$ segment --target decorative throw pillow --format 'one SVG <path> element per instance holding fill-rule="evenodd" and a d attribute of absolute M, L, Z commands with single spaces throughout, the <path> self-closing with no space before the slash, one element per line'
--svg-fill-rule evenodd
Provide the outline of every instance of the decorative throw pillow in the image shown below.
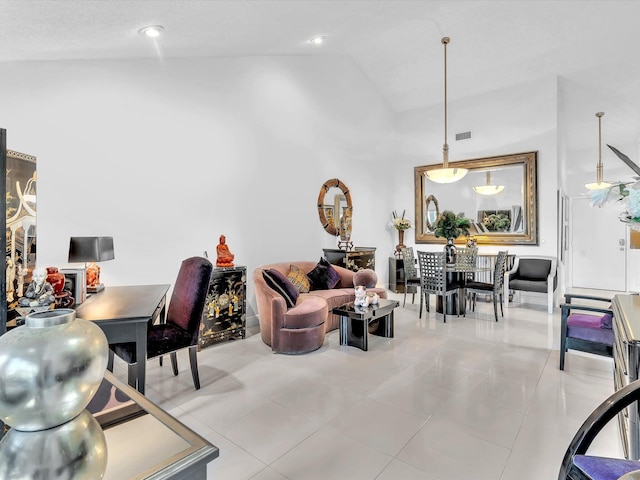
<path fill-rule="evenodd" d="M 377 276 L 374 270 L 370 269 L 363 269 L 354 273 L 353 280 L 353 286 L 363 286 L 367 288 L 374 288 L 377 283 Z"/>
<path fill-rule="evenodd" d="M 294 265 L 290 265 L 290 269 L 288 273 L 287 277 L 296 288 L 297 286 L 299 293 L 306 293 L 310 291 L 311 284 L 309 279 L 305 273 L 301 269 Z"/>
<path fill-rule="evenodd" d="M 316 266 L 307 275 L 311 283 L 311 290 L 326 290 L 334 288 L 340 282 L 340 277 L 338 273 L 328 261 L 323 256 Z"/>
<path fill-rule="evenodd" d="M 273 269 L 267 269 L 262 272 L 263 277 L 268 286 L 281 295 L 284 299 L 288 308 L 292 308 L 296 304 L 299 294 L 298 290 L 280 271 Z"/>

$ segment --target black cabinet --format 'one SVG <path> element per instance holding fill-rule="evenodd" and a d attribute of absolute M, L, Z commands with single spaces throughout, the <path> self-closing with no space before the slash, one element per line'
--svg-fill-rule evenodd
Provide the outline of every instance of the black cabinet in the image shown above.
<path fill-rule="evenodd" d="M 396 293 L 404 293 L 404 267 L 403 258 L 389 257 L 389 290 Z"/>
<path fill-rule="evenodd" d="M 376 247 L 355 247 L 351 250 L 333 249 L 323 249 L 324 256 L 329 263 L 343 267 L 353 271 L 356 271 L 364 269 L 370 269 L 375 270 L 375 255 Z"/>
<path fill-rule="evenodd" d="M 246 326 L 246 267 L 242 266 L 225 268 L 214 268 L 211 279 L 200 326 L 200 334 L 198 344 L 199 348 L 203 348 L 213 344 L 239 338 L 245 338 Z"/>

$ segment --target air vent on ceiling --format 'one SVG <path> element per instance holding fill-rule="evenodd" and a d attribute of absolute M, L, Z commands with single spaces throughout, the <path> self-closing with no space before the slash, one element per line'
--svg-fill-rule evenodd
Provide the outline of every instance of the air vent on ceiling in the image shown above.
<path fill-rule="evenodd" d="M 467 139 L 471 138 L 471 132 L 469 131 L 465 132 L 464 132 L 456 134 L 455 137 L 456 141 Z"/>

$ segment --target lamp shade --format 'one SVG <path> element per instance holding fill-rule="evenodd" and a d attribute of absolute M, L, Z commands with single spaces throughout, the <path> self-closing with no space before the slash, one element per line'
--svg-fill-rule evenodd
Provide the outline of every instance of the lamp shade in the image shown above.
<path fill-rule="evenodd" d="M 68 261 L 71 263 L 76 262 L 100 262 L 115 259 L 114 252 L 113 237 L 71 237 L 70 241 Z"/>

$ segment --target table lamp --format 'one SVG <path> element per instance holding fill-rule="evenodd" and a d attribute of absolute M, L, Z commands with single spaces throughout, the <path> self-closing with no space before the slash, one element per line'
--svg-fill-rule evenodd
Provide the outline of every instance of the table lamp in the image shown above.
<path fill-rule="evenodd" d="M 113 237 L 71 237 L 70 241 L 68 262 L 72 263 L 77 262 L 84 262 L 86 271 L 87 292 L 92 293 L 96 293 L 104 289 L 104 284 L 100 283 L 100 267 L 95 263 L 114 259 Z"/>

